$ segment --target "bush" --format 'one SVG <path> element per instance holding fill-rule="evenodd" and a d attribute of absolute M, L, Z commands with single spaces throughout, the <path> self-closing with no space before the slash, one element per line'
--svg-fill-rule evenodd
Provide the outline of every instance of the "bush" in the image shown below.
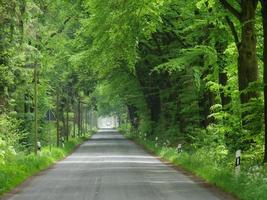
<path fill-rule="evenodd" d="M 19 153 L 9 160 L 9 162 L 4 162 L 0 163 L 0 195 L 10 190 L 14 187 L 21 183 L 26 179 L 31 176 L 37 173 L 41 170 L 45 169 L 57 161 L 63 158 L 69 154 L 77 145 L 81 143 L 89 137 L 82 137 L 84 138 L 79 138 L 71 139 L 68 143 L 67 141 L 64 148 L 51 147 L 51 152 L 49 147 L 45 147 L 37 156 L 32 153 L 27 155 L 24 153 Z M 1 145 L 0 148 L 1 150 Z"/>
<path fill-rule="evenodd" d="M 3 164 L 14 156 L 16 155 L 15 148 L 15 146 L 18 146 L 20 137 L 18 131 L 19 122 L 15 119 L 9 117 L 5 115 L 0 115 L 0 164 Z"/>
<path fill-rule="evenodd" d="M 224 146 L 217 146 L 212 152 L 211 148 L 203 148 L 195 149 L 195 151 L 183 151 L 182 153 L 178 153 L 175 148 L 168 147 L 164 146 L 160 146 L 157 141 L 145 140 L 139 137 L 134 137 L 131 134 L 131 138 L 135 140 L 157 155 L 164 159 L 169 161 L 174 164 L 177 165 L 194 174 L 217 186 L 225 191 L 230 193 L 242 200 L 249 200 L 253 199 L 258 200 L 263 200 L 267 199 L 267 167 L 261 166 L 249 167 L 252 163 L 250 158 L 245 154 L 242 158 L 244 157 L 245 161 L 244 163 L 242 159 L 242 170 L 240 175 L 236 177 L 234 170 L 234 155 L 229 153 Z"/>

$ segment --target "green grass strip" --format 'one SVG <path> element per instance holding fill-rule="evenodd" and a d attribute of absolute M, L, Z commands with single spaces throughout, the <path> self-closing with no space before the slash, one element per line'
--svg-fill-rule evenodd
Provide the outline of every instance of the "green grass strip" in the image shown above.
<path fill-rule="evenodd" d="M 31 154 L 26 155 L 22 153 L 17 154 L 16 156 L 4 164 L 0 164 L 0 195 L 10 191 L 17 186 L 23 182 L 28 178 L 49 167 L 58 161 L 64 158 L 70 154 L 75 148 L 89 138 L 92 134 L 84 137 L 76 138 L 72 138 L 67 142 L 65 142 L 65 148 L 52 147 L 50 152 L 50 147 L 44 147 L 41 152 L 37 155 Z"/>
<path fill-rule="evenodd" d="M 161 147 L 157 145 L 154 141 L 145 140 L 135 137 L 126 135 L 126 137 L 132 139 L 146 148 L 146 149 L 165 160 L 190 172 L 223 190 L 224 191 L 229 193 L 241 200 L 267 200 L 267 179 L 265 175 L 257 173 L 253 174 L 242 173 L 238 176 L 235 175 L 233 166 L 231 170 L 229 167 L 218 164 L 215 159 L 209 156 L 209 152 L 204 152 L 202 151 L 191 153 L 186 152 L 178 153 L 175 148 L 167 147 Z"/>

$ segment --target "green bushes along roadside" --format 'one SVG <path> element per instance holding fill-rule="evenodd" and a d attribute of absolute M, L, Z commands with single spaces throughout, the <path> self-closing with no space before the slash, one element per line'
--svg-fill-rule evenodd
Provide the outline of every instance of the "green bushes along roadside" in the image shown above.
<path fill-rule="evenodd" d="M 19 153 L 10 158 L 5 162 L 0 163 L 0 195 L 9 191 L 13 188 L 20 184 L 28 178 L 43 170 L 47 168 L 59 160 L 62 159 L 68 155 L 80 144 L 84 141 L 88 139 L 92 134 L 91 133 L 85 136 L 77 138 L 72 138 L 67 142 L 65 142 L 64 148 L 56 147 L 44 147 L 40 153 L 37 156 L 32 153 L 27 155 L 23 153 Z"/>
<path fill-rule="evenodd" d="M 223 157 L 218 156 L 218 153 L 209 151 L 209 150 L 202 148 L 195 151 L 191 152 L 187 150 L 179 153 L 176 148 L 161 145 L 156 141 L 149 140 L 134 134 L 125 134 L 128 138 L 132 139 L 143 146 L 148 150 L 153 153 L 167 161 L 188 171 L 204 179 L 208 182 L 218 187 L 227 192 L 232 194 L 238 198 L 242 200 L 267 200 L 267 171 L 266 167 L 256 165 L 251 167 L 250 164 L 243 161 L 240 175 L 238 176 L 235 175 L 234 166 L 234 155 L 226 155 Z"/>

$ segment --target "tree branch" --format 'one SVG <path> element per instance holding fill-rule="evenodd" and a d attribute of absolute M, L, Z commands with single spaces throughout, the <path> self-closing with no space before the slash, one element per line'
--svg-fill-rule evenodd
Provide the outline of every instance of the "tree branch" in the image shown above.
<path fill-rule="evenodd" d="M 229 26 L 235 41 L 235 43 L 238 49 L 239 49 L 240 42 L 239 41 L 238 34 L 235 28 L 234 24 L 227 15 L 225 18 L 227 23 L 228 23 Z"/>
<path fill-rule="evenodd" d="M 240 20 L 241 18 L 241 13 L 236 9 L 226 0 L 219 0 L 219 1 L 225 9 L 229 11 L 236 17 Z"/>
<path fill-rule="evenodd" d="M 58 34 L 62 33 L 64 29 L 66 24 L 70 21 L 72 17 L 68 17 L 63 23 L 62 27 L 57 31 L 51 34 L 50 36 L 51 38 L 57 35 Z"/>

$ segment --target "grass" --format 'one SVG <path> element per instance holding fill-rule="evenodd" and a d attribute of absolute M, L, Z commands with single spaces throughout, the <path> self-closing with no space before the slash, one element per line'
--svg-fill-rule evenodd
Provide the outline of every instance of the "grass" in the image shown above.
<path fill-rule="evenodd" d="M 68 155 L 80 144 L 91 136 L 91 133 L 89 136 L 77 138 L 73 138 L 66 142 L 64 148 L 52 147 L 50 152 L 50 147 L 44 147 L 40 153 L 36 157 L 33 153 L 26 155 L 22 153 L 17 154 L 17 155 L 4 164 L 0 164 L 0 195 L 4 194 L 20 184 L 28 178 L 47 168 L 53 164 L 57 161 L 63 159 Z"/>
<path fill-rule="evenodd" d="M 167 147 L 161 147 L 156 144 L 156 142 L 142 139 L 137 137 L 134 137 L 130 135 L 125 135 L 129 138 L 134 140 L 143 146 L 148 150 L 153 153 L 165 160 L 175 165 L 180 167 L 189 172 L 197 176 L 202 178 L 208 182 L 220 188 L 224 191 L 229 193 L 241 200 L 267 200 L 267 177 L 266 168 L 263 167 L 261 171 L 250 173 L 244 171 L 238 176 L 235 175 L 234 169 L 233 165 L 226 163 L 219 162 L 211 156 L 209 152 L 202 151 L 192 152 L 190 153 L 186 152 L 178 153 L 175 148 Z"/>

